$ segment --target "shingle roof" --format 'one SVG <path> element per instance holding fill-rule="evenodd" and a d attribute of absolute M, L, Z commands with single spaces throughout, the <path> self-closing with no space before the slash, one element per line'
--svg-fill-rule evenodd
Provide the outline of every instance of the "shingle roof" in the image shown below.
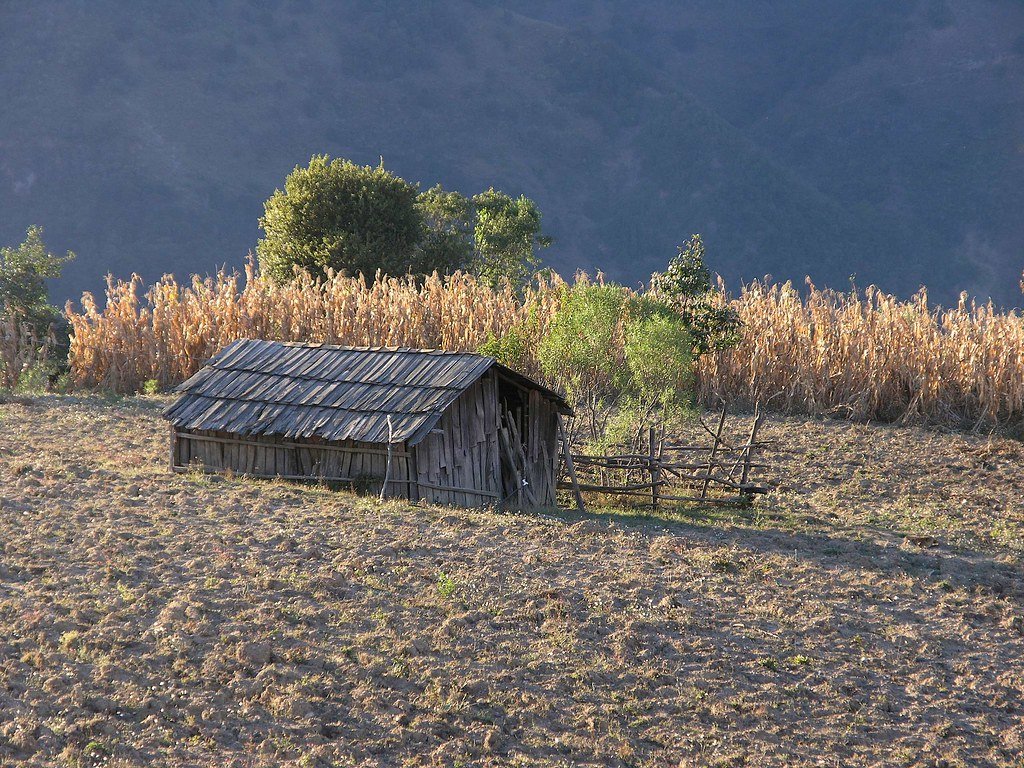
<path fill-rule="evenodd" d="M 194 375 L 176 388 L 182 395 L 163 412 L 176 428 L 226 431 L 241 434 L 278 435 L 294 439 L 316 437 L 334 441 L 344 439 L 380 443 L 388 440 L 387 416 L 392 418 L 393 440 L 415 444 L 422 440 L 457 397 L 492 367 L 523 386 L 540 391 L 566 412 L 570 411 L 563 397 L 485 356 L 468 353 L 392 348 L 350 347 L 243 339 L 229 344 Z"/>

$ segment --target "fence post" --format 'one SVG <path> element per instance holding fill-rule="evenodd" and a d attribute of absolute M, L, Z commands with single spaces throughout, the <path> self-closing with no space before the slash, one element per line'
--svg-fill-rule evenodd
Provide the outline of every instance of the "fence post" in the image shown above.
<path fill-rule="evenodd" d="M 722 411 L 714 438 L 713 447 L 710 454 L 708 463 L 707 474 L 702 485 L 700 496 L 703 500 L 706 497 L 711 478 L 711 474 L 715 458 L 716 458 L 726 417 L 727 405 L 723 399 L 722 407 Z"/>
<path fill-rule="evenodd" d="M 656 431 L 653 426 L 649 428 L 649 465 L 651 480 L 652 507 L 654 511 L 658 509 L 658 502 L 660 482 L 660 463 L 657 453 Z"/>
<path fill-rule="evenodd" d="M 556 415 L 557 425 L 560 436 L 567 469 L 569 473 L 576 502 L 577 509 L 582 512 L 586 512 L 583 498 L 579 487 L 571 452 L 571 447 L 568 440 L 564 426 L 561 414 Z"/>
<path fill-rule="evenodd" d="M 752 456 L 758 430 L 763 419 L 763 414 L 760 410 L 759 403 L 755 404 L 755 414 L 748 441 L 745 447 L 743 461 L 743 467 L 740 482 L 740 492 L 745 495 L 743 488 L 746 485 L 749 473 Z"/>

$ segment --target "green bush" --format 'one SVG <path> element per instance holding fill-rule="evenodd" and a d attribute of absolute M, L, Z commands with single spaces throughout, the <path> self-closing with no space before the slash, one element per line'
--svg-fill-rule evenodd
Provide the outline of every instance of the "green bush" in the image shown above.
<path fill-rule="evenodd" d="M 655 298 L 636 294 L 618 285 L 581 283 L 563 289 L 562 302 L 537 350 L 544 375 L 564 389 L 594 447 L 615 442 L 636 442 L 645 426 L 667 423 L 678 418 L 690 407 L 693 397 L 692 353 L 693 342 L 686 325 L 674 310 Z"/>
<path fill-rule="evenodd" d="M 511 329 L 500 337 L 490 331 L 487 341 L 480 345 L 477 352 L 482 355 L 492 357 L 507 367 L 521 371 L 530 351 L 530 340 L 524 329 L 516 327 Z"/>

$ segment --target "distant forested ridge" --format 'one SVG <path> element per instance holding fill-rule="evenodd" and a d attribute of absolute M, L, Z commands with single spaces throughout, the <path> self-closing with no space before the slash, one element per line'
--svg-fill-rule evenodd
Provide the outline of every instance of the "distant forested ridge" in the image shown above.
<path fill-rule="evenodd" d="M 102 274 L 207 272 L 224 263 L 238 266 L 257 241 L 262 204 L 293 168 L 318 152 L 386 166 L 407 179 L 469 191 L 493 186 L 536 199 L 554 243 L 542 257 L 561 272 L 598 268 L 631 284 L 659 269 L 692 232 L 704 233 L 711 264 L 730 281 L 770 275 L 845 287 L 850 276 L 905 295 L 927 282 L 934 298 L 949 302 L 962 289 L 1017 304 L 1024 246 L 1024 4 L 1013 0 L 863 0 L 781 0 L 756 4 L 737 0 L 568 0 L 564 2 L 322 2 L 225 0 L 193 5 L 96 1 L 0 4 L 0 244 L 17 244 L 30 224 L 43 225 L 51 248 L 78 253 L 52 291 L 57 300 L 102 287 Z"/>

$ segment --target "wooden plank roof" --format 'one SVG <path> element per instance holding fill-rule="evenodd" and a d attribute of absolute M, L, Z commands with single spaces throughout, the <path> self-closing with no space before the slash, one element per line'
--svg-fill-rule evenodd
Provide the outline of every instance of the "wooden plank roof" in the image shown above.
<path fill-rule="evenodd" d="M 278 435 L 290 438 L 315 438 L 385 443 L 388 439 L 387 417 L 391 415 L 394 441 L 415 444 L 422 440 L 457 397 L 492 367 L 521 387 L 536 390 L 555 402 L 564 413 L 570 409 L 561 395 L 496 362 L 493 358 L 475 354 L 400 348 L 351 347 L 244 339 L 229 344 L 194 375 L 175 389 L 183 394 L 163 412 L 176 428 L 214 430 L 253 435 Z"/>

